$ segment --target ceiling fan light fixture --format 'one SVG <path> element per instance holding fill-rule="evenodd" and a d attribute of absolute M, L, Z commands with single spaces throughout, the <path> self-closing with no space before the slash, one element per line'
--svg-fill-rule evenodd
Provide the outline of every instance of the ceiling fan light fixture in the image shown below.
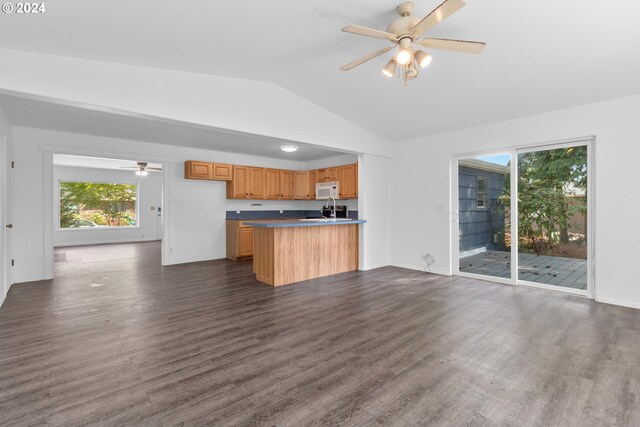
<path fill-rule="evenodd" d="M 412 61 L 413 57 L 411 50 L 405 47 L 400 47 L 402 48 L 399 48 L 398 52 L 395 58 L 396 62 L 401 65 L 406 65 L 410 63 Z"/>
<path fill-rule="evenodd" d="M 425 68 L 426 67 L 431 63 L 432 59 L 432 55 L 429 54 L 421 50 L 418 50 L 414 55 L 415 59 L 417 63 L 421 68 Z"/>
<path fill-rule="evenodd" d="M 397 63 L 394 57 L 392 59 L 388 61 L 386 65 L 383 67 L 382 72 L 385 76 L 389 77 L 393 77 L 395 75 L 397 67 Z"/>
<path fill-rule="evenodd" d="M 289 152 L 294 152 L 298 150 L 299 148 L 299 146 L 293 145 L 282 145 L 284 146 L 280 146 L 280 148 L 282 151 Z"/>
<path fill-rule="evenodd" d="M 148 175 L 148 171 L 144 170 L 145 169 L 141 169 L 137 171 L 136 170 L 136 175 L 141 176 L 146 176 Z"/>

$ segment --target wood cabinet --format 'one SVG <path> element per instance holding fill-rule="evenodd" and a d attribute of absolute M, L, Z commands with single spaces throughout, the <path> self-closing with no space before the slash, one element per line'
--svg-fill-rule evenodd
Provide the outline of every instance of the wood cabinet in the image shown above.
<path fill-rule="evenodd" d="M 340 199 L 353 199 L 358 197 L 358 177 L 357 163 L 349 165 L 306 171 L 293 171 L 287 170 L 195 161 L 186 161 L 185 166 L 185 178 L 189 179 L 212 180 L 220 180 L 227 181 L 227 199 L 281 200 L 315 200 L 316 196 L 315 187 L 316 183 L 340 181 Z"/>
<path fill-rule="evenodd" d="M 338 179 L 338 167 L 332 167 L 330 168 L 318 169 L 317 176 L 317 182 L 328 182 L 337 181 Z"/>
<path fill-rule="evenodd" d="M 280 199 L 289 200 L 293 200 L 293 189 L 294 175 L 293 171 L 281 170 L 280 173 Z"/>
<path fill-rule="evenodd" d="M 309 181 L 310 172 L 306 171 L 295 171 L 293 174 L 293 198 L 297 200 L 310 200 L 310 179 Z"/>
<path fill-rule="evenodd" d="M 229 164 L 216 163 L 212 163 L 212 179 L 214 180 L 231 181 L 232 179 L 233 166 Z"/>
<path fill-rule="evenodd" d="M 233 166 L 233 180 L 227 183 L 227 198 L 234 199 L 265 199 L 265 169 L 243 166 Z"/>
<path fill-rule="evenodd" d="M 271 200 L 280 198 L 280 169 L 266 169 L 265 172 L 266 183 L 265 184 L 266 198 Z"/>
<path fill-rule="evenodd" d="M 357 164 L 347 165 L 338 167 L 339 195 L 339 199 L 353 199 L 357 198 Z"/>
<path fill-rule="evenodd" d="M 309 193 L 310 197 L 308 197 L 312 200 L 316 200 L 316 187 L 318 170 L 312 170 L 310 171 L 309 172 Z"/>
<path fill-rule="evenodd" d="M 249 184 L 250 178 L 249 167 L 243 166 L 233 166 L 233 174 L 232 181 L 227 183 L 227 198 L 236 199 L 245 199 L 249 198 Z"/>
<path fill-rule="evenodd" d="M 253 227 L 245 226 L 240 226 L 238 229 L 238 257 L 246 257 L 253 256 Z"/>
<path fill-rule="evenodd" d="M 190 179 L 213 180 L 232 181 L 232 174 L 233 166 L 228 164 L 196 161 L 185 161 L 185 178 Z"/>
<path fill-rule="evenodd" d="M 265 199 L 265 169 L 252 167 L 250 169 L 249 194 L 249 198 L 254 199 Z"/>
<path fill-rule="evenodd" d="M 226 220 L 226 246 L 227 258 L 236 261 L 242 258 L 248 258 L 253 256 L 253 227 L 246 225 L 244 221 L 236 220 Z"/>

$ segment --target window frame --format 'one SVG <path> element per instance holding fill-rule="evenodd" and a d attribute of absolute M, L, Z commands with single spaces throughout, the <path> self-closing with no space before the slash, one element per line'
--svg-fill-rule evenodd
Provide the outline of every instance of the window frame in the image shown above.
<path fill-rule="evenodd" d="M 488 207 L 489 181 L 489 177 L 480 176 L 476 175 L 476 210 L 486 210 Z M 480 186 L 479 184 L 480 180 L 484 180 L 484 198 L 482 199 L 480 197 Z M 480 207 L 479 202 L 482 200 L 484 201 L 484 205 Z"/>
<path fill-rule="evenodd" d="M 140 229 L 140 186 L 141 182 L 116 182 L 96 181 L 80 180 L 58 179 L 57 184 L 56 215 L 55 231 L 64 232 L 93 231 L 95 232 L 105 230 L 123 230 Z M 82 227 L 64 228 L 60 227 L 60 199 L 61 183 L 65 182 L 79 182 L 97 184 L 131 185 L 135 185 L 136 189 L 135 211 L 136 219 L 136 224 L 128 226 L 119 226 L 111 227 L 107 226 L 103 227 Z"/>

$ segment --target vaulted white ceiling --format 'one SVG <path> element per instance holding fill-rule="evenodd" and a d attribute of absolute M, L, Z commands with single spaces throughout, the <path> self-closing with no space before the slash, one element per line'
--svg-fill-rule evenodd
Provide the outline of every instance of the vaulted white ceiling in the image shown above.
<path fill-rule="evenodd" d="M 640 1 L 571 0 L 553 1 L 527 0 L 467 0 L 468 5 L 431 31 L 427 36 L 486 41 L 486 51 L 475 56 L 433 50 L 433 64 L 405 88 L 399 79 L 385 79 L 380 72 L 390 53 L 346 73 L 338 70 L 341 65 L 387 45 L 385 41 L 342 33 L 340 29 L 348 23 L 383 29 L 394 19 L 397 1 L 279 0 L 157 2 L 152 0 L 93 2 L 82 0 L 46 3 L 47 11 L 41 15 L 22 16 L 6 14 L 0 17 L 0 48 L 11 49 L 273 82 L 387 139 L 394 141 L 578 105 L 640 92 L 640 26 L 636 23 L 640 12 Z M 441 0 L 415 0 L 415 15 L 424 15 L 438 5 Z"/>

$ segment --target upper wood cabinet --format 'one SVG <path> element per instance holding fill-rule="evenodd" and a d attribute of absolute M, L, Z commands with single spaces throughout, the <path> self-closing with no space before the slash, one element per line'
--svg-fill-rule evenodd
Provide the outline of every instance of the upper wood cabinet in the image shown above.
<path fill-rule="evenodd" d="M 357 164 L 347 165 L 338 167 L 339 195 L 339 199 L 352 199 L 357 198 Z"/>
<path fill-rule="evenodd" d="M 294 175 L 293 171 L 281 170 L 280 173 L 280 199 L 291 200 L 294 198 L 293 195 Z"/>
<path fill-rule="evenodd" d="M 306 171 L 295 171 L 293 174 L 293 198 L 295 199 L 306 200 L 310 199 L 310 187 L 309 180 L 310 172 Z"/>
<path fill-rule="evenodd" d="M 245 199 L 249 198 L 249 188 L 250 176 L 249 167 L 243 166 L 233 166 L 232 181 L 227 183 L 227 198 L 238 199 Z"/>
<path fill-rule="evenodd" d="M 265 176 L 266 180 L 265 185 L 266 199 L 271 199 L 271 200 L 280 198 L 280 169 L 265 169 Z"/>
<path fill-rule="evenodd" d="M 231 181 L 232 179 L 233 166 L 229 164 L 216 163 L 212 163 L 212 179 L 215 180 Z"/>
<path fill-rule="evenodd" d="M 254 199 L 265 199 L 265 168 L 256 168 L 252 167 L 250 170 L 249 197 L 249 198 Z"/>
<path fill-rule="evenodd" d="M 233 166 L 228 164 L 194 161 L 185 161 L 185 178 L 190 179 L 213 180 L 232 181 L 232 174 Z"/>
<path fill-rule="evenodd" d="M 312 170 L 310 171 L 309 172 L 309 183 L 308 181 L 309 189 L 309 197 L 312 201 L 316 199 L 316 187 L 318 170 Z"/>
<path fill-rule="evenodd" d="M 213 180 L 222 180 L 227 181 L 227 199 L 284 200 L 315 200 L 316 196 L 315 188 L 316 183 L 338 181 L 340 185 L 340 199 L 353 199 L 358 197 L 358 174 L 357 163 L 349 165 L 306 171 L 295 171 L 269 168 L 265 168 L 196 161 L 186 161 L 185 166 L 185 178 L 190 179 Z"/>
<path fill-rule="evenodd" d="M 317 174 L 317 182 L 327 182 L 338 181 L 338 167 L 332 167 L 330 168 L 318 169 Z"/>
<path fill-rule="evenodd" d="M 185 164 L 185 178 L 190 179 L 199 179 L 210 180 L 212 176 L 212 164 L 207 162 L 191 161 L 186 161 Z"/>

